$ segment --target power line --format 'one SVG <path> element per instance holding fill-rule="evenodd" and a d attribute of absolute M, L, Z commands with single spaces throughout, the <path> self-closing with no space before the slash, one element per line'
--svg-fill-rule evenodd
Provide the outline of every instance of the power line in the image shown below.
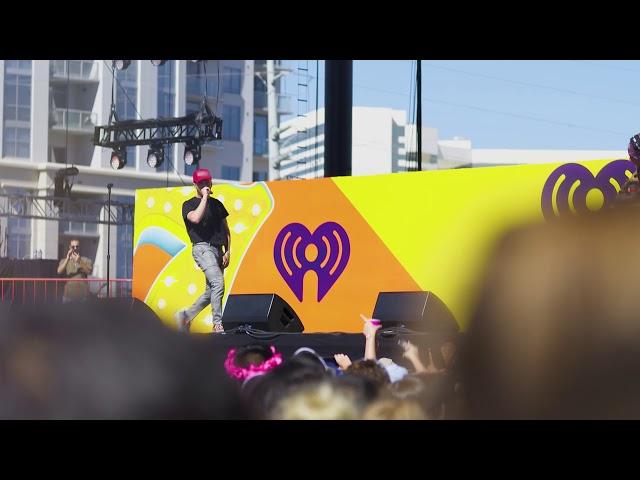
<path fill-rule="evenodd" d="M 424 101 L 471 109 L 518 118 L 559 125 L 574 128 L 596 131 L 603 133 L 627 136 L 627 133 L 623 133 L 594 127 L 577 125 L 564 122 L 525 115 L 517 114 L 511 112 L 507 112 L 481 107 L 470 105 L 451 102 L 431 97 L 424 97 Z M 354 84 L 354 86 L 368 90 L 376 91 L 406 97 L 408 94 L 387 90 L 379 89 L 362 85 Z"/>
<path fill-rule="evenodd" d="M 614 65 L 599 63 L 591 61 L 583 60 L 572 60 L 572 62 L 577 63 L 584 65 L 586 64 L 596 66 L 601 68 L 618 70 L 623 71 L 631 72 L 640 73 L 640 69 L 636 69 Z"/>
<path fill-rule="evenodd" d="M 518 114 L 480 107 L 450 102 L 432 98 L 425 98 L 425 100 L 437 103 L 464 108 L 498 114 L 529 120 L 547 123 L 568 127 L 588 130 L 620 136 L 627 136 L 627 133 L 623 133 L 615 131 L 580 125 L 540 118 L 531 116 Z"/>
<path fill-rule="evenodd" d="M 425 63 L 430 67 L 442 70 L 465 74 L 503 82 L 532 87 L 568 94 L 623 104 L 634 105 L 640 106 L 640 102 L 636 101 L 615 98 L 598 95 L 593 95 L 580 92 L 573 90 L 561 88 L 529 82 L 504 78 L 455 68 L 447 67 L 430 63 Z"/>

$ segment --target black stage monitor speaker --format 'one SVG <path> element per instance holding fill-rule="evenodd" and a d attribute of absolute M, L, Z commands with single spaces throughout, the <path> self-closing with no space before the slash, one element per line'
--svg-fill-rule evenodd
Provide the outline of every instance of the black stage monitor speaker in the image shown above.
<path fill-rule="evenodd" d="M 380 292 L 372 316 L 382 321 L 382 329 L 397 327 L 404 327 L 410 330 L 429 333 L 444 332 L 457 332 L 459 328 L 454 316 L 444 302 L 431 292 L 425 291 L 412 291 L 408 292 Z"/>
<path fill-rule="evenodd" d="M 225 330 L 231 330 L 244 325 L 248 325 L 254 329 L 271 332 L 286 332 L 299 333 L 304 331 L 304 326 L 295 312 L 278 294 L 241 294 L 228 296 L 222 320 Z"/>
<path fill-rule="evenodd" d="M 102 298 L 75 304 L 76 308 L 103 315 L 120 320 L 131 320 L 137 322 L 145 322 L 162 324 L 162 322 L 152 309 L 142 301 L 132 297 L 124 297 L 120 298 Z"/>

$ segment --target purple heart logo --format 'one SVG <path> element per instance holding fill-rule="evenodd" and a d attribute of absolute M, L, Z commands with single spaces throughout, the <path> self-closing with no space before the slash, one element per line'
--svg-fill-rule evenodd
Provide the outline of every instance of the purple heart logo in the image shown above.
<path fill-rule="evenodd" d="M 317 302 L 321 301 L 335 283 L 345 269 L 350 257 L 350 244 L 348 235 L 342 226 L 334 222 L 326 222 L 319 226 L 313 234 L 303 225 L 299 223 L 292 223 L 285 226 L 278 234 L 274 244 L 274 261 L 279 272 L 300 302 L 303 298 L 303 281 L 305 273 L 311 270 L 317 274 L 318 282 Z M 315 258 L 307 259 L 308 247 L 315 246 L 315 253 L 312 249 L 308 250 L 312 257 L 316 253 Z"/>
<path fill-rule="evenodd" d="M 557 186 L 555 198 L 558 214 L 562 215 L 571 213 L 570 199 L 577 211 L 582 213 L 588 211 L 586 200 L 588 192 L 593 189 L 599 190 L 604 196 L 604 207 L 611 203 L 616 196 L 619 189 L 628 179 L 627 173 L 632 174 L 636 168 L 632 161 L 620 159 L 610 162 L 601 169 L 595 177 L 585 166 L 574 163 L 564 164 L 554 170 L 550 175 L 544 185 L 541 198 L 542 211 L 547 220 L 556 216 L 553 207 L 553 193 Z M 618 185 L 618 189 L 610 181 L 614 180 Z M 578 181 L 579 184 L 572 193 L 572 189 Z M 558 187 L 558 182 L 564 177 Z"/>

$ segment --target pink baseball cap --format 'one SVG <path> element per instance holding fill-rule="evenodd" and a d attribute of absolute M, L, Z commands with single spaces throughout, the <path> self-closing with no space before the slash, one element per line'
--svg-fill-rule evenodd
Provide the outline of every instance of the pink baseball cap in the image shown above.
<path fill-rule="evenodd" d="M 192 178 L 194 184 L 197 184 L 203 181 L 209 181 L 213 179 L 209 170 L 205 168 L 199 168 L 194 171 Z"/>

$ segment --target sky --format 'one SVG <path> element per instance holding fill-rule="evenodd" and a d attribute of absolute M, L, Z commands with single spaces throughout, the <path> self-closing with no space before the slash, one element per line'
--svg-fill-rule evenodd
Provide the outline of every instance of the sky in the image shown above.
<path fill-rule="evenodd" d="M 471 140 L 473 148 L 626 150 L 629 138 L 640 131 L 640 61 L 602 61 L 464 60 L 446 61 L 422 60 L 422 125 L 438 128 L 440 140 L 461 137 Z M 376 106 L 410 111 L 415 90 L 415 60 L 355 60 L 353 75 L 353 106 Z M 315 108 L 316 79 L 319 79 L 318 105 L 322 108 L 324 99 L 324 62 L 320 61 L 316 76 L 316 60 L 288 61 L 294 70 L 285 80 L 285 90 L 293 96 L 294 113 L 304 114 L 308 105 L 310 110 Z M 298 89 L 297 66 L 307 67 L 311 76 L 308 93 Z M 308 104 L 296 101 L 298 96 L 309 99 Z"/>

